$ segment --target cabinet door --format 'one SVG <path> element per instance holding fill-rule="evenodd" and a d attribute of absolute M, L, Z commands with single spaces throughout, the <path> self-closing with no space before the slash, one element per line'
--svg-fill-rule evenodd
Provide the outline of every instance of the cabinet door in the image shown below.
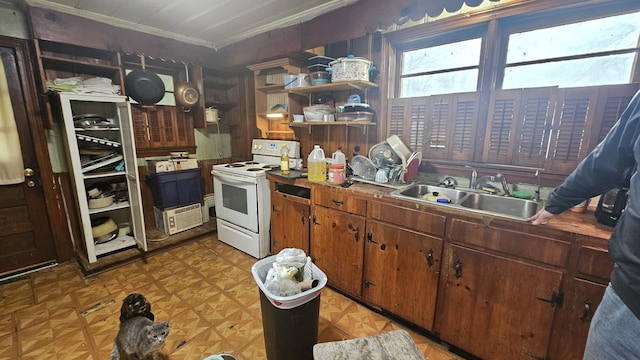
<path fill-rule="evenodd" d="M 585 280 L 575 278 L 571 280 L 563 305 L 558 311 L 558 315 L 555 320 L 554 325 L 554 330 L 549 352 L 549 358 L 553 359 L 574 360 L 578 360 L 582 359 L 589 329 L 590 322 L 596 309 L 600 303 L 605 290 L 607 286 Z"/>
<path fill-rule="evenodd" d="M 145 251 L 149 250 L 147 246 L 141 195 L 138 169 L 134 142 L 133 139 L 133 125 L 131 121 L 131 114 L 129 104 L 125 102 L 118 103 L 118 111 L 120 119 L 120 125 L 122 133 L 122 148 L 125 165 L 125 169 L 127 185 L 131 210 L 131 218 L 134 238 L 139 248 Z"/>
<path fill-rule="evenodd" d="M 315 264 L 327 275 L 329 284 L 352 295 L 360 296 L 362 285 L 362 271 L 364 251 L 365 219 L 364 217 L 318 206 L 314 206 L 313 212 L 311 246 L 310 254 Z"/>
<path fill-rule="evenodd" d="M 281 194 L 277 192 L 273 192 L 271 196 L 272 205 L 271 214 L 271 253 L 276 254 L 285 248 L 295 248 L 302 249 L 307 254 L 309 254 L 309 218 L 310 206 L 307 199 L 307 203 L 301 202 L 294 197 Z"/>
<path fill-rule="evenodd" d="M 366 300 L 418 325 L 428 330 L 432 330 L 434 317 L 440 267 L 440 260 L 442 245 L 441 239 L 370 220 L 367 224 L 367 233 L 365 249 L 364 281 L 363 296 Z"/>
<path fill-rule="evenodd" d="M 435 330 L 442 339 L 484 359 L 505 360 L 541 358 L 546 356 L 555 309 L 554 303 L 549 301 L 558 297 L 562 275 L 560 271 L 541 267 L 520 261 L 478 251 L 447 243 L 444 250 L 441 288 Z"/>
<path fill-rule="evenodd" d="M 171 106 L 160 106 L 158 105 L 153 108 L 142 109 L 134 105 L 131 110 L 134 134 L 137 149 L 139 154 L 146 149 L 159 149 L 182 148 L 179 150 L 187 150 L 195 145 L 193 130 L 193 120 L 191 116 L 175 107 Z"/>

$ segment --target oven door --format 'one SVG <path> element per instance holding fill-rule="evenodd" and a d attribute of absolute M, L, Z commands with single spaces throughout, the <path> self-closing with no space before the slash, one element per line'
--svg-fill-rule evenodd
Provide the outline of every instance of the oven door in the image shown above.
<path fill-rule="evenodd" d="M 212 171 L 214 181 L 215 209 L 217 217 L 256 233 L 258 232 L 258 206 L 257 183 L 256 178 L 226 173 L 218 171 Z"/>

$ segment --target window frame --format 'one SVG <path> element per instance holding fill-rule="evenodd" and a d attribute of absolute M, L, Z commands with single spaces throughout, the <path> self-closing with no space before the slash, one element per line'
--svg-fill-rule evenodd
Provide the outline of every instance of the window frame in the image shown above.
<path fill-rule="evenodd" d="M 395 50 L 396 54 L 395 61 L 397 65 L 396 69 L 394 82 L 395 92 L 394 97 L 400 98 L 402 89 L 401 84 L 401 79 L 419 76 L 441 74 L 456 71 L 474 69 L 478 69 L 478 78 L 476 84 L 476 91 L 481 90 L 481 81 L 486 58 L 485 54 L 487 50 L 486 45 L 487 41 L 488 27 L 488 23 L 484 23 L 441 33 L 437 33 L 419 41 L 404 45 L 397 46 Z M 409 75 L 403 75 L 402 63 L 404 53 L 410 51 L 428 47 L 443 45 L 472 39 L 479 38 L 481 42 L 480 57 L 479 62 L 477 66 L 467 66 L 431 71 L 417 73 L 413 73 Z"/>
<path fill-rule="evenodd" d="M 497 35 L 499 39 L 499 46 L 496 53 L 498 61 L 495 71 L 496 77 L 493 89 L 503 89 L 503 85 L 505 73 L 508 68 L 506 62 L 509 39 L 511 34 L 564 25 L 579 22 L 588 21 L 610 16 L 621 15 L 632 12 L 636 12 L 640 11 L 640 6 L 633 7 L 627 6 L 618 7 L 610 5 L 607 7 L 599 6 L 595 7 L 591 7 L 579 10 L 567 10 L 555 13 L 544 12 L 544 13 L 529 15 L 525 14 L 510 17 L 499 20 L 499 30 Z M 590 58 L 595 57 L 594 55 L 604 55 L 628 53 L 632 51 L 624 50 L 614 50 L 602 52 L 594 52 L 586 54 L 562 56 L 541 60 L 526 61 L 513 63 L 518 65 L 529 64 L 537 64 L 546 62 L 550 59 L 557 61 Z M 636 57 L 629 81 L 628 83 L 636 82 L 640 81 L 638 67 L 640 51 L 640 39 L 635 49 Z"/>
<path fill-rule="evenodd" d="M 520 9 L 510 8 L 503 10 L 491 10 L 479 11 L 475 18 L 463 16 L 438 20 L 404 30 L 399 30 L 385 35 L 389 40 L 395 54 L 394 60 L 396 65 L 390 80 L 394 90 L 389 94 L 395 98 L 400 98 L 402 73 L 401 65 L 404 52 L 463 40 L 475 37 L 480 31 L 482 34 L 481 57 L 478 69 L 478 80 L 476 91 L 490 91 L 502 88 L 505 70 L 508 39 L 510 33 L 532 30 L 539 28 L 556 26 L 573 22 L 591 20 L 603 17 L 623 14 L 640 10 L 640 5 L 631 1 L 618 2 L 582 6 L 578 5 L 544 8 L 534 5 L 521 5 Z M 638 56 L 629 82 L 640 82 L 640 55 Z"/>

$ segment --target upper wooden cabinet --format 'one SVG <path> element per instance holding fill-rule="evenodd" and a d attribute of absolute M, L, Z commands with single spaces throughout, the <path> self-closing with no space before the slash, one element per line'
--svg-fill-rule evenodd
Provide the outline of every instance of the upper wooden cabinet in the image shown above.
<path fill-rule="evenodd" d="M 165 155 L 172 151 L 188 151 L 195 154 L 195 143 L 193 129 L 193 122 L 191 114 L 176 110 L 174 106 L 163 106 L 157 105 L 152 107 L 148 107 L 137 105 L 131 105 L 132 120 L 137 153 L 138 157 L 161 155 Z"/>

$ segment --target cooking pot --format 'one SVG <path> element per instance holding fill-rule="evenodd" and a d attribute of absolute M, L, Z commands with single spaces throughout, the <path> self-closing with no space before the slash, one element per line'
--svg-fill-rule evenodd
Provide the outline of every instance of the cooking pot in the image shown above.
<path fill-rule="evenodd" d="M 100 217 L 100 218 L 91 219 L 92 233 L 94 239 L 94 243 L 98 244 L 110 241 L 117 237 L 118 231 L 118 225 L 112 218 L 108 217 Z"/>
<path fill-rule="evenodd" d="M 160 77 L 155 73 L 145 69 L 145 59 L 144 55 L 141 55 L 141 69 L 135 69 L 125 76 L 125 87 L 127 95 L 137 102 L 143 105 L 153 105 L 162 99 L 165 94 L 165 87 Z"/>
<path fill-rule="evenodd" d="M 176 85 L 175 94 L 176 103 L 181 106 L 188 108 L 192 107 L 198 103 L 199 97 L 199 93 L 195 85 L 189 82 L 189 78 L 188 69 L 186 64 L 184 64 L 186 77 L 186 82 L 182 82 Z"/>

